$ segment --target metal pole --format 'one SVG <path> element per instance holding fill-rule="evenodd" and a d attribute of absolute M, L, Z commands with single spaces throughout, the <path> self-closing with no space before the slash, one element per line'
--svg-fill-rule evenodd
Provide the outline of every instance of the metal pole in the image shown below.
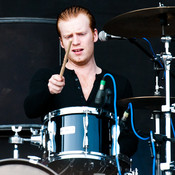
<path fill-rule="evenodd" d="M 166 134 L 167 138 L 171 138 L 171 121 L 170 104 L 170 65 L 172 58 L 172 56 L 170 52 L 169 51 L 169 42 L 171 41 L 171 37 L 167 37 L 162 37 L 161 39 L 165 44 L 165 52 L 162 57 L 164 62 L 166 77 L 165 88 L 166 86 L 166 105 L 163 105 L 162 108 L 162 112 L 165 112 L 165 136 Z M 165 157 L 166 161 L 167 169 L 168 170 L 170 169 L 171 157 L 171 142 L 166 142 L 165 153 L 166 153 Z M 165 171 L 165 174 L 167 175 L 171 175 L 172 173 L 170 171 Z"/>

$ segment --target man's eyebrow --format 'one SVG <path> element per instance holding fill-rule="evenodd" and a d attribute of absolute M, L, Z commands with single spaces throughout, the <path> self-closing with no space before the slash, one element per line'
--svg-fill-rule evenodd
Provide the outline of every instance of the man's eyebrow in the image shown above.
<path fill-rule="evenodd" d="M 74 35 L 72 34 L 67 34 L 63 35 L 63 37 L 66 37 Z"/>

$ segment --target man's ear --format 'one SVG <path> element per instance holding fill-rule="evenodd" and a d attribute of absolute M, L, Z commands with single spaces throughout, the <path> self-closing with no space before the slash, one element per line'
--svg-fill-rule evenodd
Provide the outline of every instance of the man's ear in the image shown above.
<path fill-rule="evenodd" d="M 98 31 L 95 27 L 94 32 L 93 36 L 94 34 L 94 42 L 97 42 L 98 40 Z"/>
<path fill-rule="evenodd" d="M 63 41 L 62 43 L 62 39 L 63 38 L 59 37 L 61 47 L 64 48 Z"/>

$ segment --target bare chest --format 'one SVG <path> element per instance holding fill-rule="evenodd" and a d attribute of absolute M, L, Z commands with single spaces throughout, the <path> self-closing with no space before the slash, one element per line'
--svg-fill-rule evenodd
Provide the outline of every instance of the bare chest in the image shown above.
<path fill-rule="evenodd" d="M 95 79 L 95 77 L 91 78 L 88 79 L 84 78 L 79 79 L 80 81 L 81 86 L 83 94 L 85 99 L 88 100 L 88 99 L 93 88 L 94 83 Z"/>

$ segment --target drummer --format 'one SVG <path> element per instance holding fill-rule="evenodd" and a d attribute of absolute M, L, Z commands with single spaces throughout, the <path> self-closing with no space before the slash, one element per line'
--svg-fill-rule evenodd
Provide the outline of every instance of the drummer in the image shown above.
<path fill-rule="evenodd" d="M 43 117 L 51 111 L 67 107 L 84 106 L 99 108 L 103 108 L 112 112 L 114 111 L 113 98 L 113 84 L 110 77 L 106 76 L 105 79 L 106 82 L 105 89 L 110 89 L 112 96 L 108 102 L 103 101 L 97 105 L 95 101 L 96 95 L 99 89 L 100 82 L 106 73 L 112 74 L 116 82 L 117 100 L 130 97 L 132 96 L 132 89 L 128 80 L 124 77 L 110 72 L 97 66 L 94 55 L 94 44 L 98 39 L 98 32 L 96 26 L 96 22 L 94 17 L 89 10 L 78 6 L 73 6 L 64 10 L 58 17 L 57 25 L 61 47 L 67 51 L 70 40 L 72 41 L 71 47 L 68 56 L 68 60 L 65 66 L 65 70 L 63 76 L 60 75 L 60 71 L 61 67 L 59 66 L 53 69 L 41 69 L 34 75 L 31 81 L 29 93 L 25 100 L 24 105 L 25 112 L 28 117 L 31 118 Z M 122 129 L 119 137 L 120 151 L 123 154 L 130 157 L 136 152 L 138 141 L 131 129 L 129 120 L 127 120 L 126 127 Z M 118 107 L 118 115 L 122 116 L 124 110 Z"/>

